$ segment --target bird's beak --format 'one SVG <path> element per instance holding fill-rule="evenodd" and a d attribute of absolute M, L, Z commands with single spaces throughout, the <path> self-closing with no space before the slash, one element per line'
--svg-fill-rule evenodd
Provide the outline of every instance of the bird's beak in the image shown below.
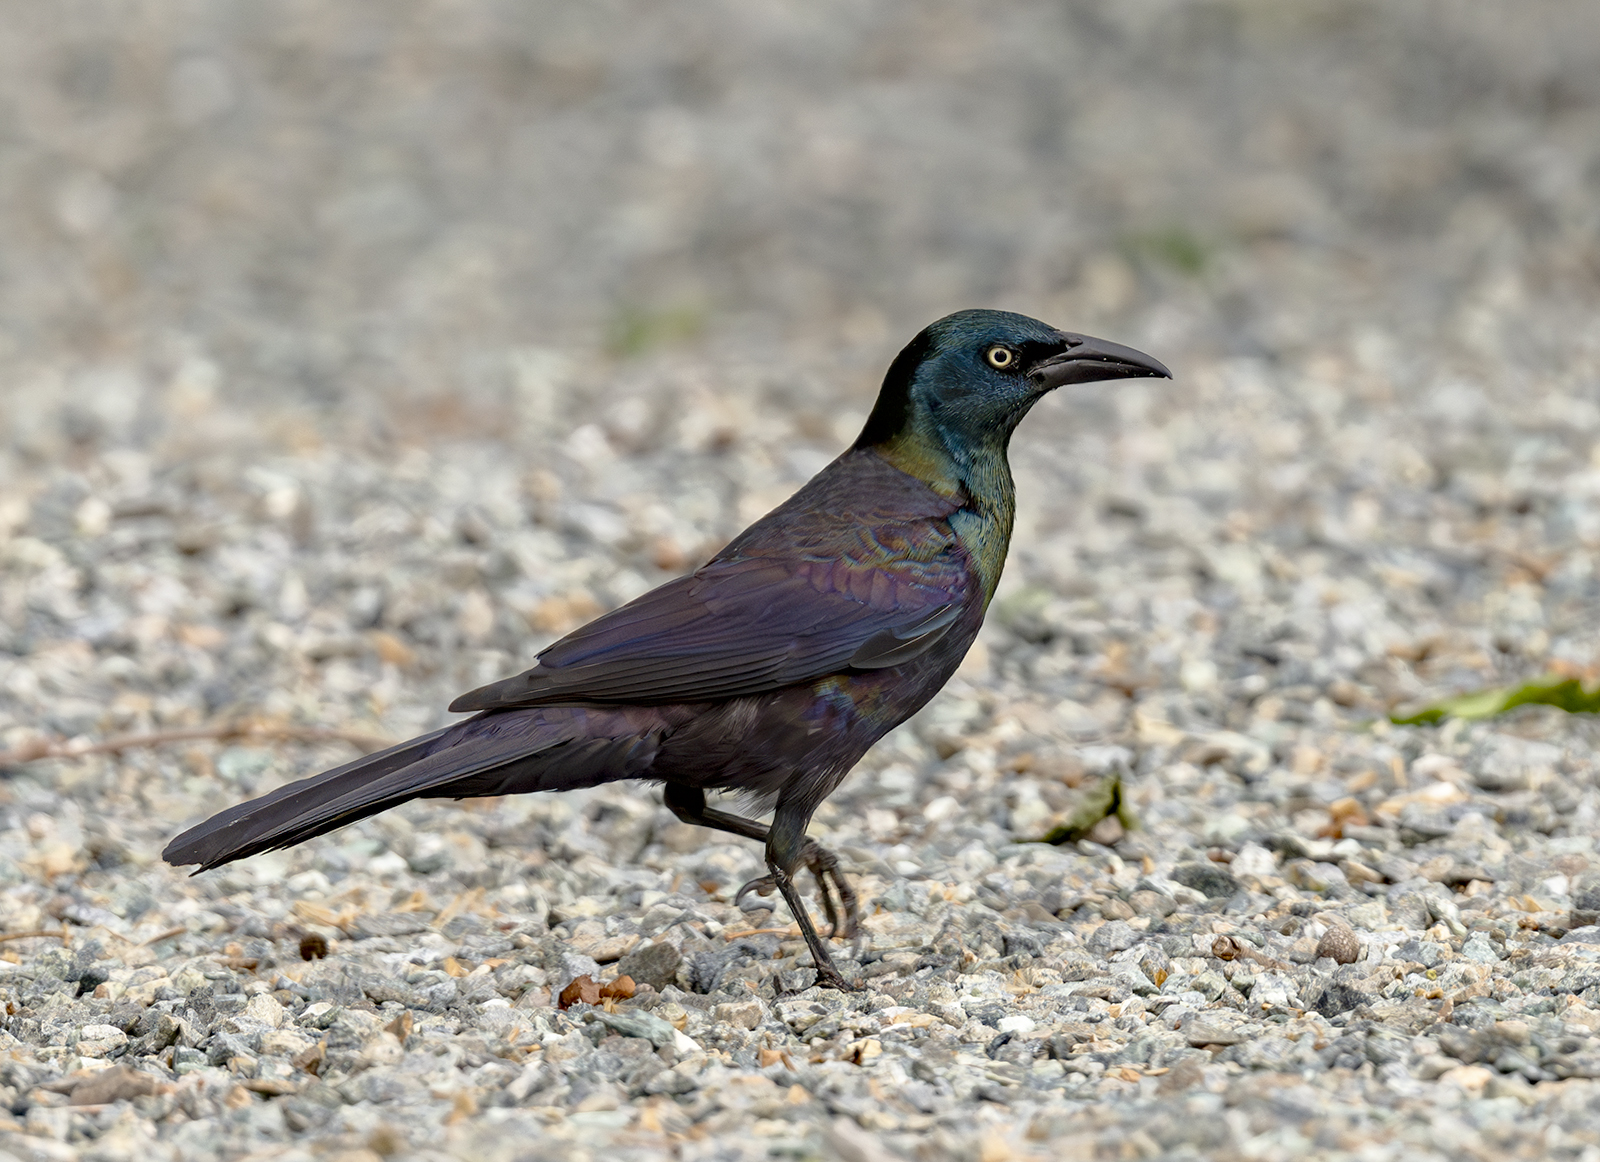
<path fill-rule="evenodd" d="M 1150 356 L 1127 346 L 1081 334 L 1058 332 L 1060 339 L 1068 345 L 1068 349 L 1037 364 L 1029 373 L 1029 378 L 1045 391 L 1071 384 L 1130 378 L 1149 377 L 1172 378 L 1171 373 L 1167 367 Z"/>

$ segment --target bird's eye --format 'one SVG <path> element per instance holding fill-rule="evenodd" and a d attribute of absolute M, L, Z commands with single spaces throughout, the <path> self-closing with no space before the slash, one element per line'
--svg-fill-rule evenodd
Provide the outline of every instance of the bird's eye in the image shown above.
<path fill-rule="evenodd" d="M 986 351 L 985 356 L 988 363 L 994 368 L 1003 370 L 1008 369 L 1014 365 L 1017 357 L 1015 352 L 1010 348 L 1003 345 L 993 345 Z"/>

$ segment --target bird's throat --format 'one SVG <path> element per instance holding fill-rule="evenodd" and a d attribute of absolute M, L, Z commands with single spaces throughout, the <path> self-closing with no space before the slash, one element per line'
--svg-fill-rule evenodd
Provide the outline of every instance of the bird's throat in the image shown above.
<path fill-rule="evenodd" d="M 996 590 L 1006 557 L 1015 517 L 1015 488 L 1004 444 L 956 453 L 936 436 L 910 427 L 875 448 L 886 461 L 962 505 L 949 521 L 972 558 L 985 590 L 985 607 Z"/>

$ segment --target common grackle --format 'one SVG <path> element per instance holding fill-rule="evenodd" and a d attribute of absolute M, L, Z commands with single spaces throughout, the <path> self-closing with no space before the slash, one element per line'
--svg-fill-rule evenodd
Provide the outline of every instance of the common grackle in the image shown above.
<path fill-rule="evenodd" d="M 598 618 L 543 650 L 535 668 L 460 696 L 449 707 L 475 716 L 219 813 L 175 838 L 162 853 L 169 863 L 207 868 L 302 841 L 414 798 L 456 798 L 571 789 L 629 778 L 663 783 L 666 806 L 682 820 L 764 842 L 768 874 L 740 890 L 780 891 L 808 943 L 820 983 L 849 989 L 814 927 L 791 877 L 803 863 L 815 874 L 834 936 L 854 932 L 855 898 L 833 855 L 805 835 L 811 815 L 873 743 L 924 705 L 948 680 L 974 640 L 1000 577 L 1013 525 L 1015 493 L 1006 453 L 1014 427 L 1041 397 L 1062 384 L 1171 375 L 1161 363 L 1128 347 L 1058 330 L 1019 314 L 969 309 L 929 325 L 896 356 L 858 440 L 786 502 L 743 532 L 702 567 Z M 774 811 L 771 826 L 708 806 L 706 791 L 738 791 Z"/>

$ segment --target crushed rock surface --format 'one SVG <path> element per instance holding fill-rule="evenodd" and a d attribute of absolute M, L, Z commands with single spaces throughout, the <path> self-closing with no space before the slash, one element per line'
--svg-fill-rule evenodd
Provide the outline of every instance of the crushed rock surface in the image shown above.
<path fill-rule="evenodd" d="M 90 13 L 10 22 L 3 84 L 30 135 L 10 136 L 0 383 L 0 737 L 8 748 L 170 733 L 165 743 L 9 766 L 0 779 L 0 1160 L 953 1158 L 1586 1158 L 1600 1154 L 1600 730 L 1593 719 L 1529 707 L 1490 723 L 1391 727 L 1394 707 L 1552 671 L 1592 677 L 1600 651 L 1600 283 L 1594 241 L 1600 102 L 1593 9 L 1577 3 L 1390 11 L 1335 3 L 1302 20 L 1243 5 L 966 6 L 879 3 L 825 28 L 764 8 L 666 26 L 625 4 L 550 23 L 553 51 L 507 8 L 405 4 L 405 18 L 296 9 L 267 29 L 225 14 L 180 29 L 177 16 Z M 897 343 L 944 309 L 993 301 L 1150 349 L 1178 378 L 1061 392 L 1026 421 L 1012 448 L 1022 507 L 1009 570 L 980 641 L 944 694 L 876 749 L 818 814 L 811 834 L 840 853 L 865 906 L 861 934 L 834 952 L 860 993 L 818 991 L 784 906 L 733 894 L 763 869 L 755 846 L 677 823 L 649 786 L 404 807 L 312 842 L 192 878 L 157 857 L 175 831 L 225 806 L 442 723 L 453 694 L 520 669 L 559 634 L 697 563 L 852 440 Z M 1113 777 L 1138 821 L 1062 847 L 1035 842 Z M 634 995 L 560 1008 L 567 985 L 627 975 Z"/>

